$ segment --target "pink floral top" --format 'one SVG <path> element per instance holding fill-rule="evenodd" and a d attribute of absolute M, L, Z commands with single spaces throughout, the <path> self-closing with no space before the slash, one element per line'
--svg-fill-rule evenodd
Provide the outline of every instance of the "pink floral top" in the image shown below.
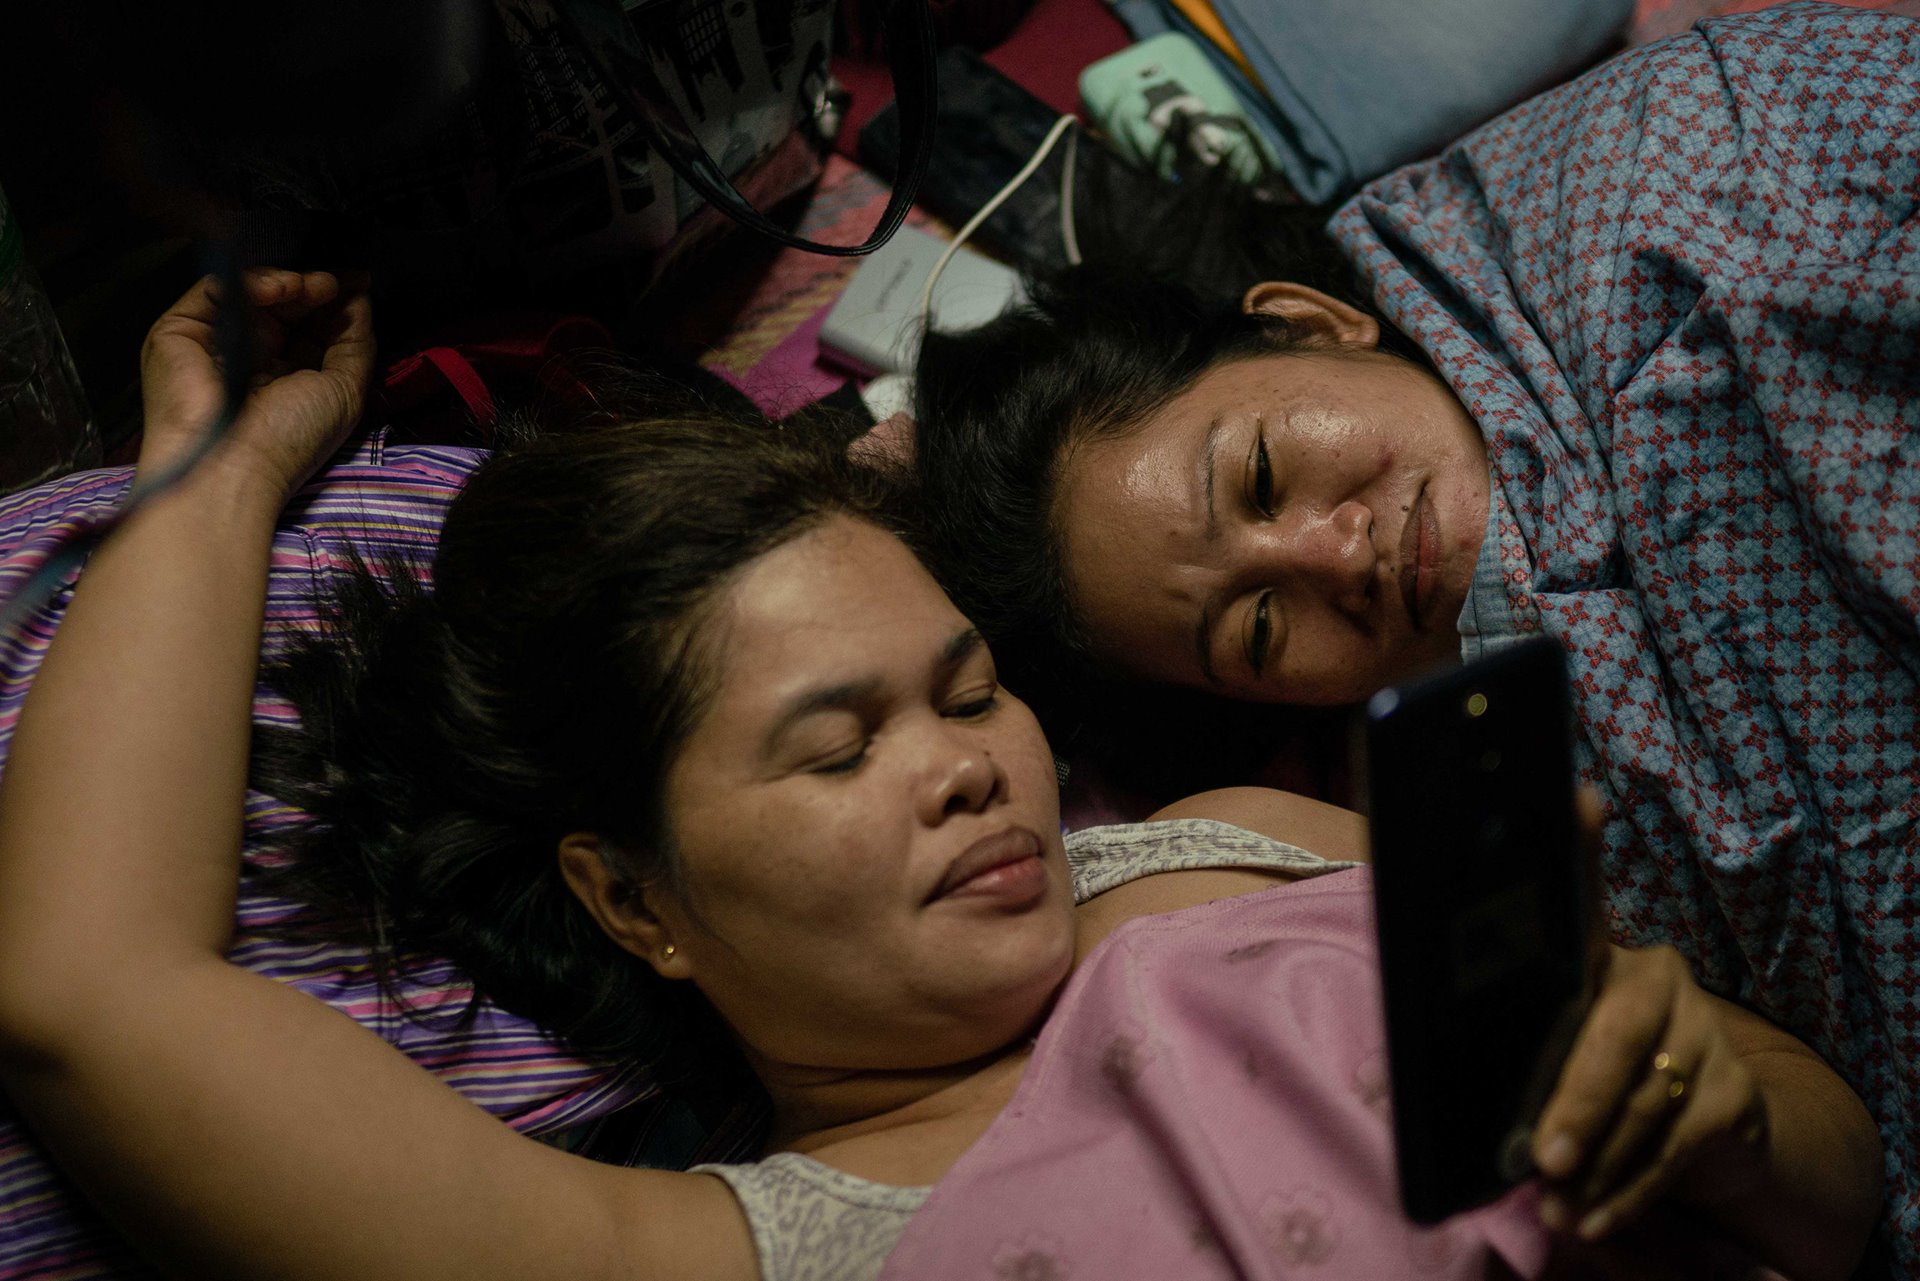
<path fill-rule="evenodd" d="M 1369 873 L 1355 869 L 1123 925 L 1082 965 L 1044 1030 L 1013 1102 L 924 1202 L 889 1258 L 882 1278 L 1019 1278 L 1030 1281 L 1075 1277 L 1273 1278 L 1482 1277 L 1491 1251 L 1524 1277 L 1544 1266 L 1548 1243 L 1527 1190 L 1431 1229 L 1416 1227 L 1398 1209 Z"/>

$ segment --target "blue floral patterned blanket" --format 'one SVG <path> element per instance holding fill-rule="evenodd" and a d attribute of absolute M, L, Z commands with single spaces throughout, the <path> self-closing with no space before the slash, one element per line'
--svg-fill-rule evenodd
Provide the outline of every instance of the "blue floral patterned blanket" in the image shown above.
<path fill-rule="evenodd" d="M 1473 606 L 1482 644 L 1541 630 L 1562 640 L 1575 667 L 1582 770 L 1608 802 L 1606 875 L 1616 933 L 1630 940 L 1675 942 L 1707 985 L 1771 1016 L 1825 1054 L 1875 1110 L 1887 1144 L 1888 1229 L 1903 1269 L 1920 1272 L 1920 216 L 1920 21 L 1898 15 L 1805 4 L 1701 24 L 1692 32 L 1635 51 L 1494 121 L 1441 156 L 1379 179 L 1333 223 L 1388 317 L 1419 342 L 1483 427 L 1494 477 L 1493 510 Z"/>

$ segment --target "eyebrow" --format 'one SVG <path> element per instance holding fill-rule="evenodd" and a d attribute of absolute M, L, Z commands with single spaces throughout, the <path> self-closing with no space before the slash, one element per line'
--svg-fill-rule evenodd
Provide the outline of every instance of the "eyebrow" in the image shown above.
<path fill-rule="evenodd" d="M 1216 454 L 1222 423 L 1218 416 L 1210 421 L 1201 446 L 1201 486 L 1204 499 L 1205 521 L 1205 536 L 1210 543 L 1219 537 L 1215 503 Z M 1211 620 L 1207 604 L 1202 603 L 1195 634 L 1195 645 L 1200 671 L 1210 684 L 1217 686 L 1222 683 L 1214 667 L 1211 655 Z"/>
<path fill-rule="evenodd" d="M 984 637 L 975 627 L 968 626 L 956 632 L 943 647 L 936 664 L 937 670 L 942 674 L 949 673 L 961 665 L 978 650 L 985 646 Z"/>
<path fill-rule="evenodd" d="M 1202 443 L 1202 487 L 1205 509 L 1205 531 L 1207 539 L 1211 541 L 1217 538 L 1218 532 L 1214 493 L 1215 487 L 1217 443 L 1222 427 L 1221 419 L 1217 417 L 1210 422 Z"/>
<path fill-rule="evenodd" d="M 781 738 L 797 723 L 817 714 L 838 711 L 852 711 L 873 701 L 880 693 L 881 683 L 876 677 L 807 690 L 789 701 L 772 722 L 763 740 L 761 751 L 763 757 L 773 756 Z"/>
<path fill-rule="evenodd" d="M 1210 625 L 1208 606 L 1202 604 L 1200 617 L 1195 633 L 1195 644 L 1200 670 L 1210 684 L 1217 686 L 1222 683 L 1213 665 L 1211 654 Z"/>
<path fill-rule="evenodd" d="M 883 690 L 883 682 L 876 676 L 803 691 L 788 702 L 775 717 L 763 739 L 762 756 L 771 756 L 781 739 L 794 725 L 810 716 L 827 712 L 853 711 L 874 701 Z M 968 626 L 956 632 L 943 646 L 934 663 L 936 678 L 949 675 L 986 644 L 977 628 Z"/>

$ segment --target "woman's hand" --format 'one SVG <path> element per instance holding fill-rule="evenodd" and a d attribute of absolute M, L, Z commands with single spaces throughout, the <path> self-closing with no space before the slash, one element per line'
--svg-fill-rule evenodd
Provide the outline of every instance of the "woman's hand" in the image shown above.
<path fill-rule="evenodd" d="M 1601 984 L 1534 1134 L 1532 1156 L 1547 1185 L 1541 1213 L 1548 1227 L 1594 1243 L 1610 1237 L 1663 1199 L 1686 1203 L 1774 1269 L 1799 1278 L 1846 1278 L 1856 1268 L 1878 1215 L 1882 1191 L 1882 1150 L 1874 1119 L 1838 1075 L 1807 1046 L 1757 1015 L 1700 989 L 1681 955 L 1670 947 L 1628 949 L 1606 945 L 1596 919 L 1590 934 Z M 1580 804 L 1594 904 L 1601 902 L 1598 875 L 1600 805 L 1597 795 L 1583 789 Z M 1645 1262 L 1638 1254 L 1622 1275 L 1641 1276 Z"/>
<path fill-rule="evenodd" d="M 343 282 L 330 273 L 258 269 L 244 273 L 244 284 L 252 310 L 253 386 L 228 434 L 204 465 L 235 471 L 242 483 L 261 485 L 284 501 L 342 442 L 360 417 L 374 353 L 370 306 L 364 282 Z M 146 426 L 138 471 L 149 477 L 184 456 L 212 425 L 223 401 L 214 323 L 221 304 L 215 279 L 209 276 L 195 285 L 152 326 L 140 355 Z"/>
<path fill-rule="evenodd" d="M 1676 1196 L 1699 1203 L 1725 1204 L 1752 1193 L 1766 1174 L 1770 1128 L 1766 1098 L 1727 1035 L 1720 1004 L 1699 988 L 1679 952 L 1665 946 L 1648 949 L 1611 948 L 1602 986 L 1534 1133 L 1533 1160 L 1549 1184 L 1541 1215 L 1551 1229 L 1570 1229 L 1586 1240 L 1598 1240 L 1639 1216 L 1663 1196 Z"/>

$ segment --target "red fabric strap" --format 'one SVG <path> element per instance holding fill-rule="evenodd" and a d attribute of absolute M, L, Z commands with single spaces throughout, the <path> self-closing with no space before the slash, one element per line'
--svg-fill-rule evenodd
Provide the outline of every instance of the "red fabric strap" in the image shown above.
<path fill-rule="evenodd" d="M 497 412 L 492 395 L 484 381 L 460 352 L 450 347 L 440 346 L 426 349 L 420 355 L 438 369 L 461 398 L 477 423 L 486 426 L 492 426 L 497 419 Z"/>

